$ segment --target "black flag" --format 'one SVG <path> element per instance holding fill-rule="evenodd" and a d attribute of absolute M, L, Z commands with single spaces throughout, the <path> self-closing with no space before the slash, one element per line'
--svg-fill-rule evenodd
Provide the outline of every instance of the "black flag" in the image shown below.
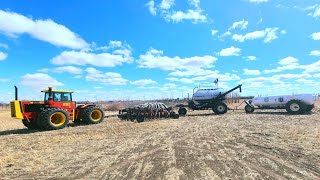
<path fill-rule="evenodd" d="M 217 85 L 219 80 L 218 79 L 218 78 L 214 81 L 215 85 Z"/>

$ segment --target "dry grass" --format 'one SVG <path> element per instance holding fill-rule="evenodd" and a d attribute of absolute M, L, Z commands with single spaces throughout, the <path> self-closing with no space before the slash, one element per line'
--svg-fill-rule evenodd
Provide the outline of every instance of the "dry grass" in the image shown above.
<path fill-rule="evenodd" d="M 239 111 L 230 112 L 220 116 L 214 115 L 209 111 L 190 112 L 190 116 L 183 117 L 178 120 L 169 120 L 151 121 L 140 124 L 120 121 L 116 118 L 111 118 L 99 125 L 68 127 L 62 130 L 45 132 L 30 131 L 24 128 L 18 120 L 11 119 L 8 112 L 0 113 L 1 128 L 0 135 L 0 179 L 117 179 L 316 179 L 320 177 L 320 114 L 316 112 L 308 115 L 291 116 L 281 111 L 258 111 L 253 114 L 249 115 Z"/>

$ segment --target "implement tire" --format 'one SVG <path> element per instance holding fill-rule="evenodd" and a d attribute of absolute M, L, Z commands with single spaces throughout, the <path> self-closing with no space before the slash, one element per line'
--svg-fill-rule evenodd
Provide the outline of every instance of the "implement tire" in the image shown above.
<path fill-rule="evenodd" d="M 180 107 L 178 111 L 178 114 L 181 116 L 186 116 L 187 112 L 187 109 L 183 107 Z"/>
<path fill-rule="evenodd" d="M 227 113 L 228 108 L 226 104 L 222 102 L 219 102 L 215 104 L 213 108 L 213 110 L 215 113 L 216 114 L 223 114 Z"/>
<path fill-rule="evenodd" d="M 98 106 L 90 106 L 86 108 L 83 111 L 83 115 L 82 119 L 85 123 L 90 124 L 97 124 L 103 121 L 104 117 L 104 111 Z"/>
<path fill-rule="evenodd" d="M 39 128 L 36 122 L 37 121 L 31 121 L 29 122 L 28 120 L 24 119 L 22 121 L 23 125 L 29 129 L 34 130 L 34 129 L 38 129 Z"/>
<path fill-rule="evenodd" d="M 245 107 L 245 111 L 248 115 L 249 114 L 253 113 L 255 109 L 254 108 L 254 107 L 250 105 L 246 105 Z"/>
<path fill-rule="evenodd" d="M 62 129 L 68 124 L 69 120 L 70 119 L 68 114 L 65 110 L 57 108 L 47 108 L 40 112 L 37 123 L 40 127 L 41 129 L 46 130 L 53 130 Z"/>
<path fill-rule="evenodd" d="M 288 113 L 289 111 L 289 113 L 294 115 L 295 114 L 304 114 L 306 112 L 306 108 L 307 108 L 305 103 L 300 100 L 290 100 L 286 105 L 286 109 Z"/>

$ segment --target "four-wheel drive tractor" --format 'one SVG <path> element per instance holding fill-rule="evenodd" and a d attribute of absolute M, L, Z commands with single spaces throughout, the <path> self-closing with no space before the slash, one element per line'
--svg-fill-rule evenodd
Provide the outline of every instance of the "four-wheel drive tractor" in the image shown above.
<path fill-rule="evenodd" d="M 11 110 L 11 116 L 17 119 L 20 119 L 25 126 L 30 129 L 51 130 L 55 130 L 64 128 L 68 123 L 70 121 L 79 122 L 81 121 L 87 124 L 96 124 L 101 122 L 104 118 L 104 111 L 98 106 L 94 104 L 77 105 L 76 102 L 72 101 L 72 95 L 73 91 L 53 90 L 51 86 L 46 90 L 40 91 L 45 93 L 44 97 L 44 101 L 18 101 L 18 90 L 15 85 L 15 100 L 10 102 Z"/>

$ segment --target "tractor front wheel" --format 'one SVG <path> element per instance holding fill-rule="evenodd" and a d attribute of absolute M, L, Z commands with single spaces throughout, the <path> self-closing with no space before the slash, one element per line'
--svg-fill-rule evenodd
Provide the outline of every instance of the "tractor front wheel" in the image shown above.
<path fill-rule="evenodd" d="M 68 114 L 65 110 L 57 108 L 47 108 L 49 109 L 44 109 L 44 110 L 40 112 L 38 119 L 38 122 L 37 122 L 40 127 L 45 130 L 53 130 L 62 129 L 66 126 L 70 119 Z"/>
<path fill-rule="evenodd" d="M 28 120 L 24 119 L 22 121 L 23 125 L 29 129 L 38 129 L 38 126 L 36 122 L 35 121 L 31 121 L 29 122 Z"/>
<path fill-rule="evenodd" d="M 86 108 L 85 107 L 83 115 L 82 120 L 88 124 L 97 124 L 103 121 L 104 117 L 104 113 L 102 109 L 98 106 L 90 106 Z"/>

